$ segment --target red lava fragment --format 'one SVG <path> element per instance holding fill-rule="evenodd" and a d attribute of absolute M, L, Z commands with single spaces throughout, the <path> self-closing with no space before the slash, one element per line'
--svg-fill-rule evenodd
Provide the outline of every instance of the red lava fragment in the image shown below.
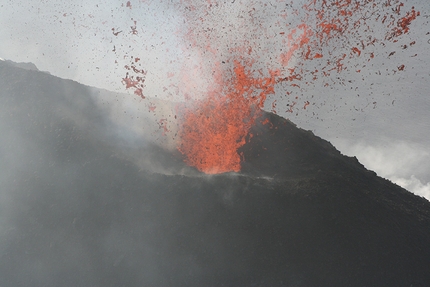
<path fill-rule="evenodd" d="M 270 123 L 270 121 L 267 117 L 266 119 L 264 119 L 261 123 L 264 125 L 266 125 Z"/>
<path fill-rule="evenodd" d="M 138 95 L 139 96 L 143 99 L 145 99 L 145 96 L 143 94 L 142 88 L 136 88 L 134 92 L 134 94 Z"/>
<path fill-rule="evenodd" d="M 119 36 L 117 35 L 123 31 L 119 31 L 115 32 L 115 28 L 110 29 L 112 30 L 114 36 Z"/>
<path fill-rule="evenodd" d="M 337 71 L 340 72 L 343 70 L 343 65 L 344 65 L 342 61 L 345 59 L 346 55 L 347 54 L 343 54 L 343 56 L 337 59 L 336 64 L 337 62 Z"/>
<path fill-rule="evenodd" d="M 128 89 L 134 87 L 136 88 L 139 83 L 139 81 L 133 80 L 130 78 L 127 77 L 122 79 L 123 83 L 126 85 L 126 89 Z"/>
<path fill-rule="evenodd" d="M 288 112 L 293 113 L 293 110 L 294 106 L 298 103 L 296 102 L 292 102 L 292 104 L 287 104 L 288 107 L 289 105 L 289 109 L 285 111 Z"/>
<path fill-rule="evenodd" d="M 131 9 L 132 9 L 132 6 L 130 1 L 127 1 L 126 6 L 127 7 Z"/>
<path fill-rule="evenodd" d="M 138 34 L 137 27 L 137 22 L 138 21 L 134 20 L 134 26 L 130 26 L 131 30 L 130 32 L 132 35 L 136 35 Z"/>
<path fill-rule="evenodd" d="M 361 54 L 361 52 L 357 47 L 353 47 L 352 50 L 353 52 L 358 54 L 359 57 Z"/>
<path fill-rule="evenodd" d="M 272 111 L 275 115 L 276 113 L 276 101 L 275 99 L 272 103 Z"/>
<path fill-rule="evenodd" d="M 402 66 L 401 64 L 398 68 L 399 71 L 404 71 L 405 67 L 406 66 L 402 64 Z"/>
<path fill-rule="evenodd" d="M 305 59 L 309 59 L 309 56 L 311 52 L 310 47 L 308 47 L 308 50 L 305 56 Z"/>
<path fill-rule="evenodd" d="M 132 70 L 136 73 L 139 74 L 146 75 L 146 73 L 143 69 L 139 69 L 134 65 L 129 65 L 131 66 L 125 65 L 124 68 L 128 70 Z"/>
<path fill-rule="evenodd" d="M 304 105 L 304 109 L 308 108 L 307 107 L 308 105 L 309 107 L 310 103 L 309 101 L 306 101 Z"/>

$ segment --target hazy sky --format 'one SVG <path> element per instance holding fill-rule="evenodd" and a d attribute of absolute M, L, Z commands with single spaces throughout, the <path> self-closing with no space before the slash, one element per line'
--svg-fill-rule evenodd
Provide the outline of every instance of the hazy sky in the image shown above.
<path fill-rule="evenodd" d="M 116 91 L 125 91 L 121 81 L 126 72 L 123 66 L 132 63 L 131 56 L 141 58 L 143 67 L 148 70 L 147 81 L 147 94 L 162 97 L 165 90 L 172 91 L 169 75 L 187 62 L 192 80 L 191 90 L 202 92 L 206 83 L 203 76 L 209 71 L 197 69 L 201 55 L 188 48 L 183 36 L 184 27 L 191 25 L 174 5 L 168 5 L 169 1 L 131 1 L 129 6 L 126 1 L 55 1 L 3 0 L 0 5 L 0 57 L 18 62 L 34 62 L 39 69 L 60 77 L 72 79 L 85 84 Z M 400 43 L 389 43 L 375 50 L 377 54 L 374 61 L 366 66 L 360 74 L 343 74 L 344 79 L 354 82 L 354 90 L 349 84 L 326 87 L 317 83 L 299 91 L 300 103 L 308 100 L 313 103 L 306 110 L 298 109 L 293 113 L 287 112 L 288 106 L 294 99 L 294 95 L 290 97 L 280 96 L 281 92 L 268 99 L 268 110 L 275 99 L 278 113 L 290 119 L 301 127 L 312 130 L 317 135 L 330 141 L 345 154 L 357 156 L 362 163 L 382 176 L 390 179 L 413 191 L 430 199 L 430 117 L 429 81 L 430 77 L 430 27 L 427 20 L 430 15 L 430 1 L 404 1 L 406 7 L 414 6 L 422 15 L 411 24 L 411 31 L 400 40 L 406 43 L 417 42 L 407 49 L 400 48 Z M 272 14 L 277 13 L 284 1 L 232 1 L 231 5 L 224 4 L 214 15 L 200 15 L 212 20 L 214 29 L 225 23 L 231 27 L 225 39 L 233 37 L 244 23 L 253 26 L 247 16 L 236 16 L 253 8 L 260 12 L 254 14 L 264 26 L 272 27 Z M 256 49 L 277 48 L 279 43 L 275 41 L 269 42 L 262 37 L 252 43 Z M 400 63 L 405 65 L 404 71 L 387 75 L 386 70 L 395 70 Z M 363 59 L 357 58 L 351 65 L 363 65 Z M 220 37 L 218 45 L 227 45 Z M 388 56 L 391 51 L 397 51 L 392 56 Z M 295 22 L 291 14 L 289 20 Z"/>

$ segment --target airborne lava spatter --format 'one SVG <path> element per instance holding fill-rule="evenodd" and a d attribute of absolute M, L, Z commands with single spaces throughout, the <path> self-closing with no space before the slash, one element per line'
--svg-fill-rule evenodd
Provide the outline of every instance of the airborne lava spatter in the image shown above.
<path fill-rule="evenodd" d="M 182 31 L 188 52 L 197 51 L 199 62 L 191 65 L 194 71 L 213 71 L 212 78 L 206 74 L 201 75 L 208 84 L 206 96 L 201 100 L 193 100 L 194 108 L 184 108 L 179 132 L 178 150 L 184 154 L 187 163 L 206 173 L 219 173 L 240 170 L 241 157 L 237 152 L 238 148 L 245 144 L 245 137 L 258 115 L 259 108 L 263 107 L 267 96 L 274 93 L 276 84 L 286 95 L 295 94 L 292 104 L 285 107 L 287 112 L 293 112 L 299 97 L 306 89 L 307 85 L 315 84 L 318 80 L 326 78 L 331 81 L 322 81 L 321 85 L 326 86 L 341 84 L 346 80 L 340 75 L 344 71 L 361 74 L 367 63 L 377 57 L 376 46 L 385 47 L 385 42 L 397 43 L 400 36 L 409 32 L 411 23 L 421 14 L 413 7 L 404 13 L 405 5 L 397 0 L 378 1 L 328 0 L 310 0 L 300 7 L 288 1 L 254 2 L 255 8 L 243 3 L 221 3 L 213 0 L 206 3 L 200 1 L 182 0 L 178 7 L 186 21 L 186 31 Z M 230 9 L 234 4 L 236 8 L 241 5 L 246 7 L 237 11 L 238 18 L 234 24 L 225 23 L 230 19 L 220 14 L 221 8 Z M 269 28 L 266 19 L 262 20 L 258 11 L 266 9 L 269 5 L 281 7 L 276 15 L 270 15 L 273 19 Z M 135 93 L 142 96 L 143 85 L 138 88 L 138 80 L 128 75 L 124 80 L 126 87 L 136 89 Z M 195 82 L 184 81 L 175 85 L 191 93 Z M 394 70 L 403 71 L 406 67 L 401 63 L 394 63 Z M 307 99 L 303 99 L 304 106 L 300 105 L 305 111 L 311 103 Z M 220 67 L 225 60 L 233 72 Z M 186 67 L 181 73 L 191 73 Z M 194 99 L 185 94 L 185 100 Z M 189 78 L 196 78 L 195 74 Z"/>

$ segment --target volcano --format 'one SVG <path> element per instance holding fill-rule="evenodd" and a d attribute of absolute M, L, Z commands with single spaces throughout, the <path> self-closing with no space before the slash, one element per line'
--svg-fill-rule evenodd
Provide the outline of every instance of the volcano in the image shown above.
<path fill-rule="evenodd" d="M 104 96 L 110 93 L 31 69 L 24 69 L 4 61 L 0 65 L 0 235 L 0 286 L 430 286 L 430 203 L 368 170 L 354 158 L 344 156 L 328 142 L 274 114 L 263 112 L 248 134 L 245 145 L 238 150 L 242 157 L 242 171 L 209 176 L 187 167 L 179 154 L 147 142 L 136 149 L 136 143 L 119 137 L 120 131 L 92 96 L 96 92 Z M 170 171 L 163 173 L 150 171 L 156 164 Z M 149 162 L 147 169 L 142 162 Z"/>

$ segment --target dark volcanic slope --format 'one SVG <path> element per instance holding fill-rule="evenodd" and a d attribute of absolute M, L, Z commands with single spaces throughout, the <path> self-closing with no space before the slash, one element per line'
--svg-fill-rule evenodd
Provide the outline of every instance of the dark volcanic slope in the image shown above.
<path fill-rule="evenodd" d="M 113 138 L 110 123 L 91 99 L 89 89 L 71 81 L 65 81 L 40 72 L 23 70 L 0 62 L 0 286 L 430 286 L 430 203 L 369 172 L 353 158 L 344 157 L 327 142 L 275 115 L 264 113 L 252 131 L 253 136 L 242 150 L 245 161 L 242 175 L 229 174 L 214 176 L 180 176 L 154 175 L 143 171 L 127 158 L 117 156 L 125 146 Z M 160 148 L 149 146 L 141 152 L 151 154 L 150 158 L 163 158 L 163 164 L 182 167 L 170 154 Z M 261 124 L 268 117 L 271 123 Z"/>

